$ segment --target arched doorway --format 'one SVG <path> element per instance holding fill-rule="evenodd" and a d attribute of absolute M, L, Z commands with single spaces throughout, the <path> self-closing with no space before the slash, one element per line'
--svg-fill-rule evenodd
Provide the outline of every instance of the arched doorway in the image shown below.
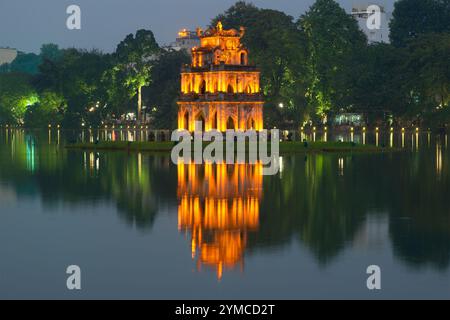
<path fill-rule="evenodd" d="M 256 123 L 254 119 L 250 117 L 247 122 L 247 129 L 250 130 L 254 130 L 256 126 Z"/>
<path fill-rule="evenodd" d="M 204 79 L 200 84 L 199 89 L 199 93 L 201 94 L 205 94 L 206 92 L 206 82 Z"/>
<path fill-rule="evenodd" d="M 215 112 L 212 118 L 211 123 L 211 129 L 217 129 L 218 125 L 217 124 L 217 112 Z"/>
<path fill-rule="evenodd" d="M 246 55 L 243 51 L 240 56 L 240 61 L 241 65 L 246 65 Z"/>
<path fill-rule="evenodd" d="M 205 131 L 205 123 L 206 123 L 204 115 L 202 112 L 200 112 L 195 119 L 196 122 L 201 122 L 201 130 L 204 131 Z M 196 128 L 194 129 L 197 129 L 197 125 Z"/>
<path fill-rule="evenodd" d="M 227 126 L 227 130 L 234 130 L 235 128 L 234 119 L 233 121 L 232 117 L 228 117 L 226 125 Z"/>
<path fill-rule="evenodd" d="M 184 115 L 184 129 L 189 131 L 189 113 L 187 110 Z"/>
<path fill-rule="evenodd" d="M 234 93 L 234 89 L 232 85 L 230 83 L 227 88 L 227 93 L 229 94 L 233 94 Z"/>

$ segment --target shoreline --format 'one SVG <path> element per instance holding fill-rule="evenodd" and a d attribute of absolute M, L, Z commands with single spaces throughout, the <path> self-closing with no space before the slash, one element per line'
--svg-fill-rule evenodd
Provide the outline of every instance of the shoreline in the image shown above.
<path fill-rule="evenodd" d="M 389 153 L 402 151 L 402 149 L 386 147 L 379 147 L 372 145 L 365 145 L 348 142 L 279 142 L 279 154 L 293 154 L 298 153 L 302 154 L 311 153 L 368 153 Z M 175 142 L 118 142 L 105 141 L 96 143 L 77 143 L 65 145 L 65 149 L 72 150 L 105 151 L 103 152 L 114 151 L 141 152 L 170 153 L 172 149 L 177 143 Z M 226 147 L 224 146 L 223 152 L 226 153 Z M 204 143 L 203 148 L 208 144 L 210 143 Z M 270 151 L 270 142 L 267 149 Z M 246 144 L 246 152 L 249 152 Z"/>

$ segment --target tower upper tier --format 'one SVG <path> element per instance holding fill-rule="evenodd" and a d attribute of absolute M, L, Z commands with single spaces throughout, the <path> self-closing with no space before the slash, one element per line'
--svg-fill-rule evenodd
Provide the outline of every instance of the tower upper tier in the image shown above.
<path fill-rule="evenodd" d="M 192 63 L 183 67 L 181 74 L 181 94 L 180 101 L 215 100 L 233 100 L 262 101 L 260 94 L 260 71 L 254 66 L 250 66 L 248 60 L 248 49 L 241 43 L 241 39 L 245 32 L 242 26 L 238 32 L 236 29 L 224 30 L 220 21 L 217 26 L 206 31 L 197 28 L 197 34 L 200 39 L 200 46 L 192 48 Z M 226 92 L 227 96 L 219 95 Z"/>
<path fill-rule="evenodd" d="M 202 68 L 221 65 L 234 66 L 248 66 L 248 51 L 241 43 L 241 38 L 246 31 L 241 26 L 240 31 L 234 29 L 224 30 L 221 22 L 219 22 L 215 28 L 212 28 L 206 31 L 202 31 L 201 29 L 197 29 L 197 34 L 200 39 L 200 47 L 194 47 L 192 50 L 192 68 Z"/>

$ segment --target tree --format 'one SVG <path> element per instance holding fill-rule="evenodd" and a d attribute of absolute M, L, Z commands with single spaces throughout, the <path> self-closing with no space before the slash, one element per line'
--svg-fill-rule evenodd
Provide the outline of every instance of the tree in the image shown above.
<path fill-rule="evenodd" d="M 411 40 L 417 38 L 420 34 L 431 33 L 450 32 L 450 0 L 400 0 L 395 3 L 393 15 L 390 25 L 390 38 L 392 43 L 396 46 L 404 46 Z"/>
<path fill-rule="evenodd" d="M 39 99 L 37 94 L 30 82 L 30 76 L 26 74 L 14 73 L 9 73 L 7 74 L 0 74 L 0 123 L 9 124 L 15 123 L 18 124 L 22 123 L 27 108 L 36 103 Z"/>
<path fill-rule="evenodd" d="M 408 94 L 408 113 L 414 116 L 424 116 L 426 117 L 439 112 L 448 113 L 450 98 L 450 61 L 448 57 L 450 56 L 450 33 L 434 34 L 427 34 L 421 35 L 415 40 L 411 41 L 404 51 L 405 52 L 403 62 L 400 64 L 398 72 L 404 76 L 404 80 L 403 85 Z"/>
<path fill-rule="evenodd" d="M 43 44 L 41 47 L 40 52 L 40 56 L 42 60 L 42 61 L 47 60 L 53 61 L 54 62 L 58 60 L 62 57 L 63 53 L 63 51 L 59 49 L 58 45 L 50 43 L 48 44 Z"/>
<path fill-rule="evenodd" d="M 111 66 L 110 57 L 98 51 L 85 51 L 74 49 L 67 49 L 62 51 L 62 57 L 56 61 L 46 59 L 40 67 L 40 73 L 35 79 L 34 83 L 39 92 L 49 90 L 63 97 L 67 102 L 67 111 L 65 115 L 64 124 L 70 126 L 78 126 L 90 119 L 95 119 L 94 125 L 105 116 L 106 108 L 106 94 L 104 86 L 102 84 L 102 78 L 104 74 Z"/>
<path fill-rule="evenodd" d="M 151 61 L 155 59 L 159 53 L 160 50 L 152 31 L 142 29 L 137 31 L 135 36 L 129 34 L 117 47 L 115 54 L 118 64 L 118 68 L 114 69 L 121 72 L 125 75 L 122 77 L 124 81 L 123 85 L 130 90 L 132 98 L 136 93 L 138 97 L 137 118 L 140 121 L 142 113 L 142 87 L 151 84 L 151 70 L 152 66 Z"/>
<path fill-rule="evenodd" d="M 350 16 L 333 0 L 317 0 L 307 13 L 300 17 L 298 25 L 307 40 L 307 65 L 308 89 L 306 94 L 310 104 L 323 121 L 331 111 L 337 111 L 350 108 L 353 104 L 353 92 L 364 63 L 363 57 L 367 43 L 367 39 L 364 34 L 359 28 L 355 19 Z"/>
<path fill-rule="evenodd" d="M 66 103 L 62 97 L 56 93 L 49 91 L 44 91 L 40 96 L 39 101 L 31 106 L 26 110 L 25 117 L 25 125 L 28 127 L 35 127 L 40 128 L 45 127 L 49 124 L 56 125 L 60 124 L 63 119 L 64 114 L 66 110 Z"/>
<path fill-rule="evenodd" d="M 407 92 L 403 85 L 405 81 L 403 74 L 399 72 L 399 66 L 404 59 L 404 51 L 385 43 L 377 43 L 368 46 L 365 56 L 365 61 L 358 76 L 358 80 L 353 91 L 354 105 L 354 109 L 366 113 L 369 124 L 375 121 L 384 120 L 387 115 L 392 113 L 393 115 L 400 116 L 406 112 L 406 104 Z"/>

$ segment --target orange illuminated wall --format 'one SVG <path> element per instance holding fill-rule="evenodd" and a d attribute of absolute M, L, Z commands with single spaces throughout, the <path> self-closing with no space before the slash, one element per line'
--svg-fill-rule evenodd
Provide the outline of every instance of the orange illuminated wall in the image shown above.
<path fill-rule="evenodd" d="M 249 64 L 249 52 L 241 43 L 241 38 L 244 34 L 243 27 L 238 31 L 233 29 L 224 30 L 220 21 L 217 26 L 204 32 L 198 28 L 198 35 L 200 39 L 200 46 L 192 49 L 192 64 L 183 68 L 181 75 L 181 95 L 178 103 L 179 107 L 178 118 L 178 128 L 193 131 L 195 121 L 200 121 L 206 131 L 213 129 L 224 131 L 228 129 L 236 129 L 245 130 L 250 129 L 263 130 L 263 101 L 260 89 L 260 71 Z"/>
<path fill-rule="evenodd" d="M 221 278 L 224 270 L 233 268 L 238 265 L 243 266 L 243 260 L 247 239 L 248 232 L 257 231 L 259 224 L 259 205 L 262 194 L 262 164 L 241 164 L 237 165 L 217 164 L 207 164 L 203 166 L 192 164 L 178 164 L 178 195 L 180 203 L 178 210 L 178 226 L 180 231 L 189 232 L 191 236 L 192 259 L 197 259 L 197 265 L 199 269 L 203 266 L 215 267 L 219 280 Z"/>

